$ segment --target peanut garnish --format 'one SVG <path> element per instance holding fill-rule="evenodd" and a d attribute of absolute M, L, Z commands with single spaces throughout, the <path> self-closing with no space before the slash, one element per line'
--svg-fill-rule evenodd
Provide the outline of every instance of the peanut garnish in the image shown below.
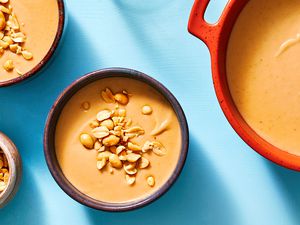
<path fill-rule="evenodd" d="M 4 15 L 2 11 L 0 11 L 0 30 L 3 30 L 5 28 L 6 24 L 6 20 Z"/>
<path fill-rule="evenodd" d="M 118 144 L 120 140 L 120 138 L 114 135 L 109 135 L 108 137 L 104 138 L 102 142 L 104 146 L 105 146 L 109 147 L 114 146 Z"/>
<path fill-rule="evenodd" d="M 90 109 L 91 105 L 90 102 L 86 101 L 85 101 L 81 104 L 81 108 L 86 111 Z"/>
<path fill-rule="evenodd" d="M 159 156 L 163 156 L 166 155 L 166 150 L 162 144 L 160 142 L 156 141 L 147 141 L 142 148 L 142 152 L 146 152 L 150 150 L 152 150 L 155 154 Z"/>
<path fill-rule="evenodd" d="M 91 121 L 89 125 L 91 128 L 95 128 L 99 126 L 99 122 L 96 120 L 92 120 L 94 121 Z"/>
<path fill-rule="evenodd" d="M 24 43 L 26 40 L 26 36 L 21 32 L 16 32 L 18 33 L 14 33 L 11 35 L 11 39 L 16 43 Z M 32 53 L 31 53 L 27 51 L 22 51 L 25 53 L 28 55 L 29 55 L 28 60 L 32 58 Z M 23 55 L 26 60 L 27 58 Z"/>
<path fill-rule="evenodd" d="M 125 172 L 130 175 L 135 175 L 137 173 L 137 169 L 135 167 L 135 163 L 131 163 L 125 162 L 123 167 L 124 167 Z"/>
<path fill-rule="evenodd" d="M 103 121 L 99 124 L 102 126 L 103 126 L 107 127 L 109 130 L 113 130 L 114 128 L 114 124 L 112 120 L 110 119 L 108 119 Z"/>
<path fill-rule="evenodd" d="M 114 95 L 113 95 L 112 91 L 108 88 L 105 89 L 105 90 L 101 92 L 102 97 L 105 102 L 108 103 L 115 103 Z"/>
<path fill-rule="evenodd" d="M 81 142 L 83 146 L 89 149 L 93 148 L 97 153 L 97 158 L 96 156 L 98 170 L 102 170 L 107 165 L 109 173 L 114 174 L 114 169 L 118 170 L 123 169 L 125 172 L 125 178 L 128 185 L 133 185 L 136 181 L 136 177 L 139 171 L 140 170 L 149 168 L 150 162 L 145 156 L 148 151 L 153 151 L 153 153 L 159 156 L 162 156 L 166 154 L 166 150 L 160 142 L 156 141 L 147 141 L 143 144 L 136 143 L 134 139 L 145 134 L 145 130 L 141 127 L 137 125 L 131 126 L 133 124 L 132 119 L 127 117 L 127 113 L 125 108 L 121 108 L 118 104 L 125 105 L 129 104 L 129 95 L 125 90 L 114 95 L 112 91 L 108 88 L 107 88 L 101 92 L 102 97 L 105 103 L 112 104 L 112 103 L 116 104 L 115 110 L 104 109 L 98 112 L 95 119 L 89 124 L 91 131 L 88 133 L 91 133 L 90 140 L 87 135 L 89 134 L 82 134 L 84 138 Z M 153 176 L 147 178 L 148 185 L 152 187 L 156 184 Z M 151 110 L 147 109 L 145 114 L 149 114 L 150 110 L 152 113 L 152 108 L 149 106 Z"/>
<path fill-rule="evenodd" d="M 0 9 L 2 12 L 7 14 L 11 14 L 11 10 L 2 5 L 0 5 Z"/>
<path fill-rule="evenodd" d="M 141 135 L 145 133 L 144 129 L 138 126 L 133 126 L 135 127 L 132 127 L 128 129 L 125 130 L 126 135 L 132 136 L 130 135 L 137 136 Z"/>
<path fill-rule="evenodd" d="M 97 159 L 100 160 L 104 159 L 107 160 L 110 158 L 108 157 L 112 154 L 108 151 L 103 151 L 105 152 L 101 152 L 97 155 Z"/>
<path fill-rule="evenodd" d="M 18 19 L 16 15 L 13 11 L 13 7 L 10 5 L 9 0 L 0 0 L 0 46 L 2 49 L 0 52 L 0 56 L 4 53 L 3 49 L 8 50 L 15 54 L 21 54 L 25 60 L 30 60 L 33 58 L 33 54 L 29 51 L 24 48 L 24 45 L 27 39 L 25 33 L 20 29 L 20 25 Z M 6 71 L 10 71 L 14 70 L 13 62 L 9 62 L 10 67 L 6 62 L 3 66 Z M 21 73 L 17 71 L 18 75 L 22 75 Z"/>
<path fill-rule="evenodd" d="M 112 166 L 112 167 L 117 168 L 122 168 L 122 163 L 118 156 L 119 155 L 113 154 L 112 153 L 109 157 L 109 161 Z"/>
<path fill-rule="evenodd" d="M 153 114 L 152 113 L 153 111 L 151 106 L 147 105 L 146 105 L 142 107 L 142 114 L 147 115 Z"/>
<path fill-rule="evenodd" d="M 126 180 L 128 184 L 129 185 L 133 185 L 134 184 L 136 179 L 135 176 L 126 175 Z"/>
<path fill-rule="evenodd" d="M 100 149 L 102 146 L 102 144 L 97 140 L 94 144 L 94 149 L 96 150 L 100 150 Z"/>
<path fill-rule="evenodd" d="M 118 111 L 118 115 L 121 117 L 125 117 L 126 115 L 126 110 L 124 109 L 119 109 Z"/>
<path fill-rule="evenodd" d="M 0 40 L 0 47 L 4 48 L 2 49 L 7 49 L 9 47 L 9 43 L 2 40 Z"/>
<path fill-rule="evenodd" d="M 127 148 L 124 147 L 126 146 L 119 145 L 116 149 L 116 154 L 118 154 L 118 155 Z"/>
<path fill-rule="evenodd" d="M 84 133 L 80 135 L 80 141 L 82 145 L 88 149 L 92 149 L 94 146 L 94 142 L 93 138 L 88 134 Z"/>
<path fill-rule="evenodd" d="M 97 166 L 98 170 L 100 170 L 105 167 L 105 166 L 107 162 L 107 160 L 106 159 L 102 159 L 98 161 L 97 162 Z"/>
<path fill-rule="evenodd" d="M 150 187 L 153 187 L 155 184 L 155 180 L 153 176 L 149 176 L 147 179 L 147 182 Z"/>
<path fill-rule="evenodd" d="M 10 44 L 9 47 L 12 52 L 16 53 L 18 48 L 18 44 Z"/>
<path fill-rule="evenodd" d="M 24 74 L 18 69 L 16 69 L 17 74 L 21 76 Z"/>
<path fill-rule="evenodd" d="M 23 51 L 21 52 L 23 57 L 27 60 L 31 60 L 33 58 L 33 54 L 31 52 L 25 51 Z"/>
<path fill-rule="evenodd" d="M 129 104 L 128 103 L 129 101 L 128 96 L 122 93 L 116 93 L 114 97 L 117 102 L 123 105 Z"/>
<path fill-rule="evenodd" d="M 0 55 L 1 57 L 4 53 L 4 51 L 3 47 L 0 47 Z"/>
<path fill-rule="evenodd" d="M 129 150 L 130 150 L 138 152 L 142 150 L 142 149 L 139 145 L 135 144 L 131 143 L 133 142 L 128 142 L 127 146 Z"/>
<path fill-rule="evenodd" d="M 10 45 L 12 45 L 14 43 L 10 36 L 4 36 L 2 39 L 2 40 Z"/>
<path fill-rule="evenodd" d="M 152 151 L 157 155 L 159 156 L 163 156 L 166 155 L 166 150 L 163 145 L 159 142 L 157 141 L 153 141 L 152 143 L 153 147 Z"/>
<path fill-rule="evenodd" d="M 102 110 L 104 111 L 100 111 L 97 115 L 97 120 L 101 122 L 102 121 L 110 118 L 112 113 L 108 110 Z"/>
<path fill-rule="evenodd" d="M 9 168 L 7 159 L 5 155 L 0 148 L 0 195 L 2 191 L 4 191 L 8 184 L 9 180 Z"/>
<path fill-rule="evenodd" d="M 143 169 L 148 167 L 150 163 L 149 160 L 144 157 L 141 157 L 141 160 L 139 162 L 139 168 Z"/>
<path fill-rule="evenodd" d="M 109 148 L 109 149 L 111 153 L 116 154 L 117 150 L 116 152 L 117 147 L 116 146 L 112 146 L 110 147 Z"/>
<path fill-rule="evenodd" d="M 107 127 L 103 126 L 99 126 L 101 127 L 97 127 L 92 130 L 92 133 L 95 138 L 99 138 L 100 139 L 108 136 L 109 135 L 109 131 Z"/>
<path fill-rule="evenodd" d="M 11 71 L 15 68 L 14 64 L 12 60 L 8 60 L 4 63 L 3 68 L 7 71 Z"/>
<path fill-rule="evenodd" d="M 133 163 L 137 162 L 141 157 L 141 155 L 139 154 L 131 153 L 127 155 L 127 161 Z"/>

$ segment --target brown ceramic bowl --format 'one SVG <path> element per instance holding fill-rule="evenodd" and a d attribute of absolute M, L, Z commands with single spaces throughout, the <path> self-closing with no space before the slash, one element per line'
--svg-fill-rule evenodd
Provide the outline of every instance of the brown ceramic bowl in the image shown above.
<path fill-rule="evenodd" d="M 180 174 L 185 162 L 188 150 L 189 138 L 188 127 L 185 115 L 180 105 L 174 96 L 170 92 L 170 91 L 157 81 L 150 77 L 140 72 L 134 70 L 121 68 L 109 68 L 90 73 L 75 81 L 60 95 L 54 104 L 48 116 L 44 136 L 44 152 L 48 166 L 52 175 L 60 187 L 71 197 L 77 201 L 85 205 L 99 210 L 112 211 L 127 211 L 142 207 L 154 201 L 164 194 L 174 183 Z M 176 113 L 180 124 L 182 136 L 182 143 L 180 156 L 176 167 L 171 176 L 161 188 L 151 196 L 125 203 L 109 203 L 100 201 L 92 198 L 84 194 L 75 188 L 65 177 L 62 172 L 56 157 L 54 141 L 55 143 L 55 132 L 57 121 L 64 106 L 73 95 L 79 90 L 85 86 L 95 81 L 109 77 L 124 77 L 137 80 L 145 83 L 153 87 L 168 100 Z"/>
<path fill-rule="evenodd" d="M 15 195 L 18 189 L 20 182 L 22 174 L 22 165 L 21 158 L 17 149 L 13 142 L 4 134 L 0 131 L 0 148 L 4 153 L 8 161 L 9 170 L 10 176 L 8 184 L 6 188 L 3 192 L 0 192 L 0 208 L 4 207 Z"/>
<path fill-rule="evenodd" d="M 57 32 L 53 43 L 51 47 L 46 55 L 41 61 L 41 62 L 28 72 L 19 77 L 4 81 L 0 81 L 0 87 L 10 86 L 21 82 L 27 80 L 37 74 L 43 69 L 45 68 L 45 67 L 52 58 L 52 57 L 56 51 L 62 38 L 63 32 L 65 28 L 66 20 L 65 5 L 64 0 L 57 0 L 59 11 L 59 22 Z"/>

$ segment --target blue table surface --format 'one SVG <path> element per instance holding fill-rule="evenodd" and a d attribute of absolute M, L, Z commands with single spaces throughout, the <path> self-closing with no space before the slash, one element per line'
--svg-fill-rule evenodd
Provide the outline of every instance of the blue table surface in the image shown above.
<path fill-rule="evenodd" d="M 300 174 L 277 166 L 263 158 L 247 146 L 232 129 L 222 113 L 215 96 L 211 75 L 209 52 L 205 45 L 187 32 L 187 23 L 193 0 L 88 0 L 82 1 L 68 0 L 68 24 L 63 43 L 57 56 L 45 72 L 30 82 L 0 90 L 0 129 L 14 140 L 23 158 L 24 173 L 21 187 L 15 198 L 5 208 L 0 210 L 0 225 L 98 225 L 105 224 L 140 225 L 157 224 L 254 225 L 287 225 L 300 223 Z M 122 213 L 110 213 L 93 210 L 74 201 L 60 189 L 51 176 L 46 165 L 43 153 L 43 130 L 48 111 L 61 91 L 77 78 L 88 72 L 102 68 L 115 66 L 133 68 L 149 74 L 163 83 L 174 93 L 184 108 L 190 127 L 190 149 L 186 165 L 179 179 L 169 192 L 160 199 L 147 207 L 132 212 Z M 227 1 L 211 1 L 206 17 L 211 22 L 216 21 Z"/>

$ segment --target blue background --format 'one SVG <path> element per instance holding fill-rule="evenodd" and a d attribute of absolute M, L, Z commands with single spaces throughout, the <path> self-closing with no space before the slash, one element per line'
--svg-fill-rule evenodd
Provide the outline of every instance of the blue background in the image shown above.
<path fill-rule="evenodd" d="M 45 72 L 35 79 L 24 84 L 0 90 L 0 129 L 13 139 L 21 152 L 24 168 L 24 175 L 20 190 L 12 202 L 0 211 L 0 225 L 89 225 L 114 224 L 131 225 L 166 224 L 175 225 L 179 224 L 232 225 L 287 225 L 300 223 L 299 207 L 300 203 L 300 174 L 277 166 L 263 158 L 249 148 L 237 135 L 230 126 L 222 113 L 215 96 L 212 83 L 209 54 L 205 45 L 187 32 L 187 23 L 193 0 L 87 0 L 83 1 L 69 0 L 68 5 L 69 21 L 63 44 L 57 56 Z M 61 91 L 74 80 L 86 73 L 98 69 L 113 66 L 133 68 L 151 75 L 167 86 L 175 95 L 181 103 L 186 113 L 190 128 L 190 150 L 186 165 L 179 180 L 167 194 L 149 206 L 136 211 L 116 214 L 98 211 L 83 206 L 68 197 L 56 184 L 50 174 L 44 160 L 42 141 L 44 125 L 49 109 Z M 211 22 L 217 20 L 227 0 L 211 1 L 206 17 Z"/>

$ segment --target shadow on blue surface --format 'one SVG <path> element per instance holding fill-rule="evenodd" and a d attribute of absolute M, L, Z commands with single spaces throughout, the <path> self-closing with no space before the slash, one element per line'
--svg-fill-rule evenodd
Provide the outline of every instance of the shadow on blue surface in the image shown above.
<path fill-rule="evenodd" d="M 84 36 L 84 33 L 70 14 L 67 28 L 62 45 L 51 64 L 40 74 L 34 79 L 22 84 L 2 89 L 0 89 L 0 102 L 6 102 L 6 106 L 1 109 L 0 129 L 15 141 L 24 158 L 28 159 L 23 163 L 28 163 L 32 160 L 32 165 L 41 162 L 44 162 L 38 166 L 45 168 L 43 153 L 42 140 L 43 132 L 46 118 L 49 110 L 61 91 L 74 80 L 80 76 L 92 70 L 93 66 L 90 62 L 93 62 L 100 67 L 100 63 L 99 59 L 92 50 L 88 41 Z M 27 141 L 32 140 L 32 142 Z"/>
<path fill-rule="evenodd" d="M 100 57 L 96 56 L 95 52 L 81 27 L 80 27 L 75 19 L 72 14 L 69 14 L 68 19 L 67 29 L 62 43 L 54 59 L 49 66 L 46 71 L 28 85 L 39 88 L 47 93 L 51 93 L 51 96 L 54 96 L 52 90 L 58 92 L 57 95 L 59 94 L 62 89 L 63 89 L 76 79 L 85 74 L 95 69 L 93 65 L 98 65 L 97 69 L 101 67 Z M 33 90 L 33 94 L 39 93 L 38 90 Z"/>
<path fill-rule="evenodd" d="M 295 224 L 299 224 L 300 218 L 300 190 L 299 192 L 300 186 L 300 173 L 295 171 L 290 170 L 277 165 L 273 163 L 268 163 L 270 169 L 273 175 L 281 194 L 283 195 L 286 200 L 289 207 L 286 211 L 292 212 L 290 213 L 294 218 Z"/>
<path fill-rule="evenodd" d="M 25 167 L 23 170 L 23 176 L 21 185 L 22 187 L 17 194 L 13 200 L 6 206 L 2 209 L 0 209 L 0 216 L 1 220 L 0 224 L 7 225 L 25 224 L 23 225 L 31 224 L 40 224 L 40 225 L 44 224 L 44 209 L 43 204 L 41 201 L 40 193 L 36 185 L 34 177 L 31 173 L 29 169 Z"/>
<path fill-rule="evenodd" d="M 168 0 L 150 1 L 146 1 L 142 3 L 144 4 L 140 4 L 140 0 L 114 0 L 117 5 L 122 9 L 122 11 L 138 13 L 142 14 L 147 13 L 155 13 L 160 9 L 167 7 L 168 7 L 169 4 L 174 2 L 174 0 Z"/>
<path fill-rule="evenodd" d="M 43 199 L 37 188 L 37 184 L 43 188 L 48 188 L 43 182 L 51 177 L 45 177 L 47 167 L 44 158 L 42 141 L 45 121 L 49 110 L 60 92 L 73 80 L 93 69 L 93 65 L 97 65 L 99 69 L 101 64 L 98 58 L 91 49 L 89 41 L 85 38 L 84 33 L 78 25 L 77 21 L 70 15 L 66 32 L 64 38 L 64 42 L 55 58 L 44 72 L 32 80 L 28 82 L 14 86 L 0 89 L 0 102 L 5 102 L 5 106 L 1 108 L 0 123 L 0 130 L 7 134 L 16 144 L 20 152 L 23 159 L 24 176 L 19 191 L 13 201 L 3 209 L 0 210 L 0 225 L 42 225 L 47 222 L 44 222 Z M 35 173 L 31 175 L 31 171 Z"/>
<path fill-rule="evenodd" d="M 135 1 L 130 1 L 114 0 L 114 3 L 126 26 L 126 28 L 134 39 L 136 45 L 142 53 L 142 55 L 148 60 L 146 61 L 156 69 L 153 71 L 159 74 L 167 69 L 172 72 L 171 77 L 174 78 L 174 76 L 182 77 L 185 72 L 171 69 L 178 65 L 174 61 L 179 62 L 184 65 L 189 65 L 190 61 L 190 53 L 187 48 L 179 48 L 178 46 L 187 45 L 188 41 L 191 37 L 187 31 L 187 27 L 188 15 L 184 14 L 191 8 L 191 5 L 187 4 L 185 0 L 171 0 L 151 1 L 143 3 L 143 5 L 135 3 Z M 187 19 L 183 22 L 179 20 L 174 29 L 173 25 L 175 19 L 170 16 L 172 11 L 174 8 L 179 9 L 180 16 Z M 178 27 L 179 27 L 182 33 L 178 33 Z M 184 36 L 184 42 L 179 37 Z M 152 20 L 148 20 L 150 16 Z M 161 21 L 162 17 L 164 21 Z"/>
<path fill-rule="evenodd" d="M 67 28 L 64 34 L 63 41 L 54 58 L 43 72 L 33 79 L 28 82 L 22 83 L 18 85 L 2 89 L 0 89 L 0 97 L 12 98 L 12 102 L 15 101 L 27 105 L 28 102 L 34 102 L 32 98 L 27 98 L 32 96 L 36 100 L 41 99 L 46 100 L 50 97 L 55 96 L 52 91 L 59 93 L 65 87 L 70 84 L 70 80 L 74 80 L 82 75 L 95 69 L 94 65 L 97 65 L 97 69 L 101 68 L 100 57 L 96 56 L 94 50 L 91 46 L 91 44 L 73 16 L 69 14 Z M 41 95 L 45 93 L 51 93 L 51 96 Z M 24 91 L 21 96 L 19 91 Z M 38 102 L 43 104 L 43 101 Z"/>
<path fill-rule="evenodd" d="M 193 135 L 190 141 L 190 150 L 186 165 L 180 178 L 169 192 L 157 201 L 146 207 L 132 212 L 124 213 L 108 213 L 86 208 L 86 212 L 90 219 L 90 224 L 121 224 L 125 225 L 156 224 L 186 224 L 189 220 L 189 225 L 194 224 L 203 224 L 207 225 L 212 224 L 219 224 L 226 225 L 239 224 L 236 220 L 235 209 L 230 197 L 226 189 L 222 183 L 222 180 L 213 166 L 203 153 L 199 143 Z"/>

